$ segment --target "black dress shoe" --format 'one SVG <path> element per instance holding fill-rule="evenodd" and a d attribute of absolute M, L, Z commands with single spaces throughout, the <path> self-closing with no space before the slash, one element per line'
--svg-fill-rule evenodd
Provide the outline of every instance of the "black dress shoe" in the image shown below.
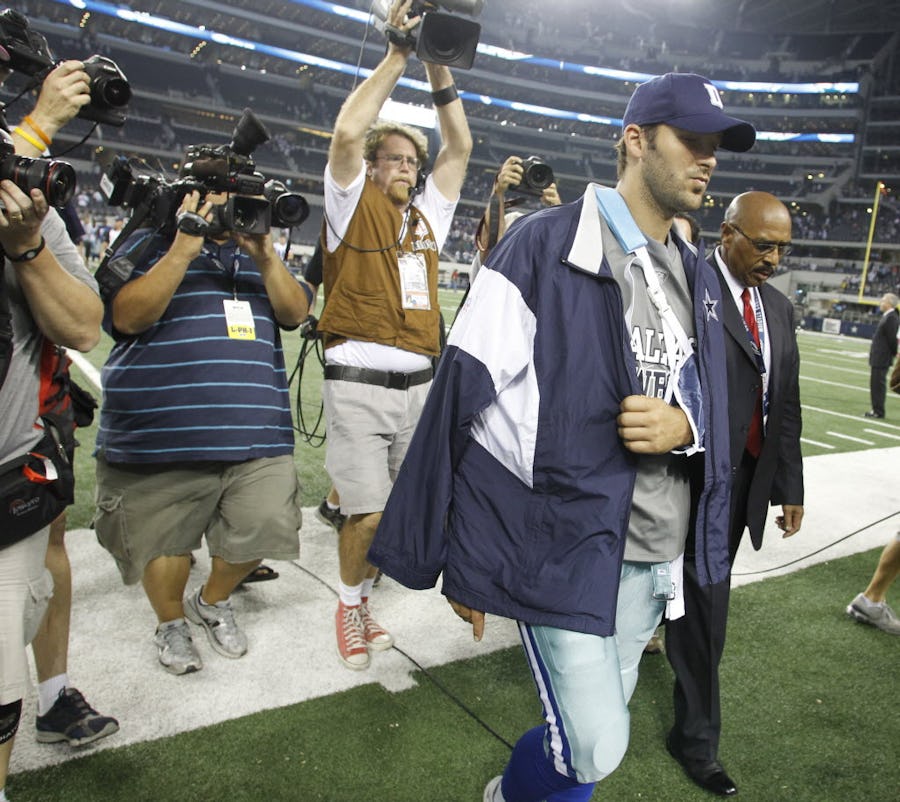
<path fill-rule="evenodd" d="M 877 413 L 873 410 L 871 410 L 864 413 L 864 417 L 868 418 L 879 419 L 883 419 L 884 415 Z"/>
<path fill-rule="evenodd" d="M 708 761 L 698 760 L 692 760 L 684 757 L 674 749 L 670 738 L 666 738 L 667 749 L 673 758 L 679 762 L 690 779 L 702 789 L 721 796 L 732 796 L 737 794 L 737 788 L 735 783 L 727 774 L 719 761 L 715 760 Z"/>

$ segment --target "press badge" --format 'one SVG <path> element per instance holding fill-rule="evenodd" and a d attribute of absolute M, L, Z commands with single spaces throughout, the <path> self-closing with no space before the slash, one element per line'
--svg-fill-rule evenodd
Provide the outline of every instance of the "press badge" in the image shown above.
<path fill-rule="evenodd" d="M 402 300 L 402 308 L 407 309 L 430 310 L 430 301 L 426 265 L 424 257 L 420 254 L 408 253 L 399 254 L 398 260 Z"/>
<path fill-rule="evenodd" d="M 227 329 L 229 338 L 241 340 L 255 340 L 255 325 L 251 307 L 249 302 L 230 299 L 223 300 Z"/>

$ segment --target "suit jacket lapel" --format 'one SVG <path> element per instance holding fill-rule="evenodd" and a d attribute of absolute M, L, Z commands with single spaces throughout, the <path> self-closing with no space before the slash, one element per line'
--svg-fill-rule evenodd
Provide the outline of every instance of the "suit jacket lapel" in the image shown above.
<path fill-rule="evenodd" d="M 757 369 L 757 365 L 742 316 L 733 300 L 730 288 L 719 267 L 718 263 L 714 258 L 723 298 L 723 323 L 726 330 L 743 351 L 755 370 Z"/>

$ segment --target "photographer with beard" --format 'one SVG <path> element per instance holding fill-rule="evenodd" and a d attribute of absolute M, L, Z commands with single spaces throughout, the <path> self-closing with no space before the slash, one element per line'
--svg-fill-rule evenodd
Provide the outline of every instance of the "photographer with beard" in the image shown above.
<path fill-rule="evenodd" d="M 171 673 L 181 675 L 203 668 L 185 617 L 205 629 L 211 648 L 227 658 L 239 658 L 248 650 L 248 640 L 235 621 L 230 595 L 264 558 L 291 560 L 299 556 L 300 490 L 293 459 L 293 428 L 279 328 L 296 329 L 307 316 L 313 292 L 294 278 L 275 251 L 270 233 L 241 234 L 224 230 L 215 209 L 226 196 L 194 190 L 185 195 L 176 216 L 176 231 L 138 229 L 117 249 L 116 257 L 130 260 L 135 267 L 123 285 L 106 293 L 103 327 L 116 341 L 103 369 L 103 403 L 97 440 L 97 503 L 95 526 L 100 544 L 113 555 L 125 584 L 141 583 L 158 620 L 155 636 L 159 662 Z M 191 567 L 191 553 L 206 535 L 212 569 L 204 584 L 183 599 Z"/>
<path fill-rule="evenodd" d="M 360 670 L 369 666 L 369 650 L 386 650 L 394 639 L 372 617 L 368 600 L 377 570 L 366 561 L 366 553 L 431 383 L 433 358 L 440 353 L 441 322 L 437 294 L 438 256 L 449 232 L 472 147 L 472 139 L 450 70 L 444 65 L 425 63 L 442 142 L 421 193 L 414 192 L 427 156 L 427 141 L 420 131 L 392 122 L 375 122 L 380 110 L 406 69 L 412 47 L 391 41 L 383 60 L 346 100 L 336 120 L 325 173 L 325 222 L 322 235 L 326 303 L 317 327 L 324 335 L 326 365 L 323 398 L 328 432 L 326 466 L 340 496 L 341 512 L 348 516 L 339 534 L 340 596 L 335 618 L 338 655 L 345 667 Z M 408 18 L 411 0 L 396 0 L 390 8 L 388 23 L 402 34 L 414 29 L 420 17 Z"/>

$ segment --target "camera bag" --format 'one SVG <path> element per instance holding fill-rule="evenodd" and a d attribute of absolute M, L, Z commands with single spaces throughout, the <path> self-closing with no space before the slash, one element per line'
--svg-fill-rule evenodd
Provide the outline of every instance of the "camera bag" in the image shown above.
<path fill-rule="evenodd" d="M 74 427 L 62 417 L 52 414 L 43 415 L 44 433 L 41 439 L 29 452 L 0 465 L 0 550 L 24 539 L 52 522 L 74 499 L 74 472 L 69 456 L 75 448 Z"/>

